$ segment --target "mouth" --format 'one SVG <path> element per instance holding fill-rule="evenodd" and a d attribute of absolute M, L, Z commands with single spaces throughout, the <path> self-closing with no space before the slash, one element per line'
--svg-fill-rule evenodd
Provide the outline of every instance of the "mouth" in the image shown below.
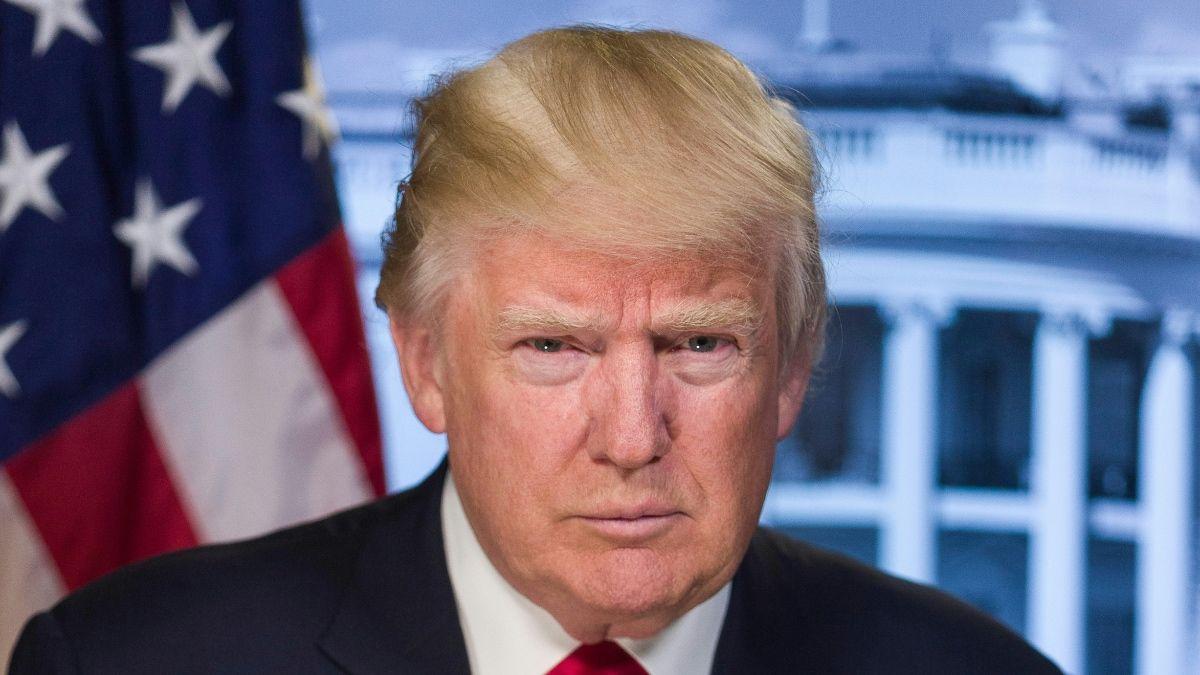
<path fill-rule="evenodd" d="M 626 541 L 647 539 L 664 534 L 686 517 L 684 513 L 666 506 L 644 506 L 632 508 L 621 508 L 603 509 L 596 513 L 578 517 L 585 525 L 597 533 L 609 538 Z"/>

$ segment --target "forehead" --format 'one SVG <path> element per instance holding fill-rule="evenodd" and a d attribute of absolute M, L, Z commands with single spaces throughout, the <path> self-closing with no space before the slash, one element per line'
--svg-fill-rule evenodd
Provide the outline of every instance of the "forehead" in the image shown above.
<path fill-rule="evenodd" d="M 626 310 L 632 307 L 645 307 L 655 311 L 681 304 L 730 300 L 741 300 L 764 309 L 770 304 L 770 275 L 728 257 L 696 252 L 673 253 L 644 251 L 629 251 L 618 254 L 604 253 L 550 237 L 530 235 L 515 235 L 497 239 L 476 251 L 469 275 L 470 292 L 489 310 L 496 312 L 514 305 L 558 305 L 575 306 L 601 312 Z"/>

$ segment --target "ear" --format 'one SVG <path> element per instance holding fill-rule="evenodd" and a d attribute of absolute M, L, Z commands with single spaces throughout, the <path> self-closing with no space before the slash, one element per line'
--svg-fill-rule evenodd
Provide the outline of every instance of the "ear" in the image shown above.
<path fill-rule="evenodd" d="M 788 368 L 783 375 L 778 397 L 777 440 L 781 440 L 788 436 L 797 418 L 802 406 L 811 374 L 811 367 L 805 359 Z"/>
<path fill-rule="evenodd" d="M 444 433 L 446 429 L 445 414 L 445 403 L 437 343 L 432 330 L 424 325 L 403 324 L 394 317 L 389 317 L 390 331 L 395 346 L 405 388 L 415 414 L 425 427 L 434 433 Z"/>

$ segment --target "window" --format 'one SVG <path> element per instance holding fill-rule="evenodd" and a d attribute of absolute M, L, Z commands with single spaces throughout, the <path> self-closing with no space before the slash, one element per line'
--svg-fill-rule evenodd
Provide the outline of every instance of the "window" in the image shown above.
<path fill-rule="evenodd" d="M 962 310 L 953 325 L 942 332 L 939 377 L 939 480 L 942 485 L 999 488 L 1027 488 L 1030 443 L 1032 340 L 1037 316 L 1029 313 Z"/>
<path fill-rule="evenodd" d="M 1093 675 L 1133 673 L 1134 592 L 1135 584 L 1135 547 L 1131 543 L 1103 541 L 1092 537 L 1088 543 L 1087 563 L 1088 567 L 1086 633 L 1087 637 L 1086 652 L 1087 672 Z"/>
<path fill-rule="evenodd" d="M 803 526 L 784 527 L 784 532 L 793 537 L 821 548 L 838 552 L 873 566 L 877 564 L 878 546 L 878 529 L 869 527 Z"/>
<path fill-rule="evenodd" d="M 1137 499 L 1137 485 L 1139 432 L 1139 403 L 1146 376 L 1153 343 L 1152 327 L 1146 324 L 1118 320 L 1108 336 L 1091 342 L 1089 349 L 1089 373 L 1087 391 L 1088 492 L 1091 498 Z"/>
<path fill-rule="evenodd" d="M 883 324 L 873 308 L 859 307 L 831 309 L 824 356 L 814 372 L 800 417 L 790 436 L 779 444 L 775 476 L 777 480 L 837 479 L 860 482 L 876 482 L 878 478 L 878 460 L 880 441 L 880 394 Z"/>

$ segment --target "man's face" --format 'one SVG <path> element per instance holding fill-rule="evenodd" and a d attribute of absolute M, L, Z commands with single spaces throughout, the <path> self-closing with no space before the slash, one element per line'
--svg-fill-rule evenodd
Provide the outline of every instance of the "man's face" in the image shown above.
<path fill-rule="evenodd" d="M 448 437 L 451 468 L 468 517 L 484 550 L 505 578 L 578 637 L 594 637 L 597 624 L 609 635 L 650 635 L 719 589 L 734 574 L 754 529 L 771 472 L 775 442 L 792 424 L 803 389 L 802 376 L 780 381 L 773 281 L 760 271 L 721 267 L 697 258 L 638 265 L 533 237 L 503 239 L 483 250 L 448 299 L 443 328 L 432 348 L 438 403 Z"/>

